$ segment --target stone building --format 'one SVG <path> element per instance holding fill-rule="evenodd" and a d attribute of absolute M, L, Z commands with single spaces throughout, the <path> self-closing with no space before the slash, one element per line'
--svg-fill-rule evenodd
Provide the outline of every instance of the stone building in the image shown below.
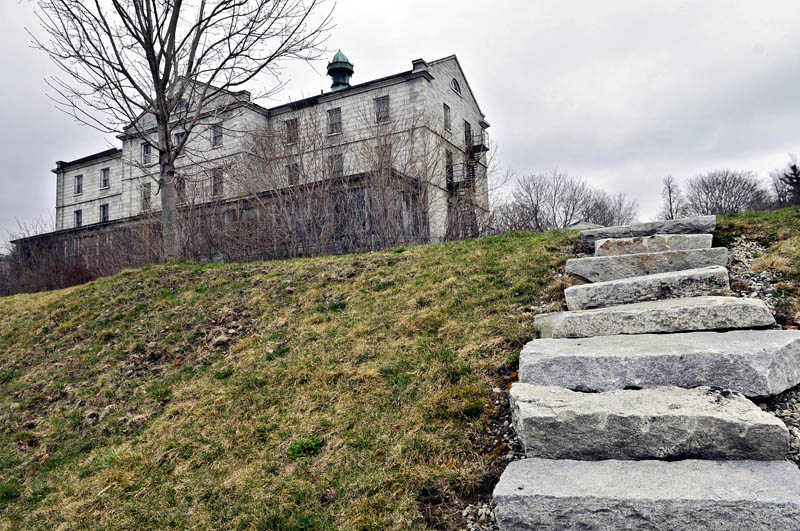
<path fill-rule="evenodd" d="M 234 211 L 233 222 L 264 217 L 253 206 L 276 210 L 259 198 L 277 197 L 286 190 L 310 190 L 320 183 L 341 182 L 336 194 L 346 194 L 350 205 L 365 212 L 360 230 L 365 233 L 376 232 L 379 194 L 394 196 L 388 217 L 400 219 L 404 234 L 397 242 L 417 243 L 477 235 L 488 208 L 486 121 L 455 54 L 435 61 L 413 60 L 411 70 L 351 86 L 354 65 L 339 51 L 328 65 L 328 73 L 334 80 L 330 92 L 267 109 L 253 102 L 248 92 L 223 93 L 212 107 L 198 110 L 199 120 L 186 141 L 185 154 L 176 162 L 176 183 L 181 207 L 198 213 Z M 158 153 L 139 132 L 147 130 L 152 116 L 143 115 L 137 124 L 118 137 L 122 146 L 72 161 L 56 163 L 56 231 L 45 236 L 70 256 L 82 248 L 98 249 L 98 235 L 108 241 L 112 232 L 155 217 L 161 207 L 158 186 Z M 262 224 L 260 233 L 271 230 Z M 183 140 L 177 130 L 175 142 Z M 179 102 L 190 109 L 192 102 Z M 375 180 L 380 173 L 388 179 Z M 18 245 L 32 240 L 16 240 Z"/>

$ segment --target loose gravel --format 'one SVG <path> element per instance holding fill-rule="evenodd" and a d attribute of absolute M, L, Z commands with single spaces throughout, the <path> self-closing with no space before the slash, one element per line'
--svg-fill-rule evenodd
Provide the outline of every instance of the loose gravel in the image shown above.
<path fill-rule="evenodd" d="M 756 272 L 752 270 L 753 265 L 766 254 L 767 248 L 753 241 L 738 236 L 729 249 L 729 262 L 728 266 L 731 288 L 737 296 L 748 298 L 759 298 L 764 302 L 774 314 L 777 299 L 773 285 L 782 279 L 783 273 L 770 270 Z"/>

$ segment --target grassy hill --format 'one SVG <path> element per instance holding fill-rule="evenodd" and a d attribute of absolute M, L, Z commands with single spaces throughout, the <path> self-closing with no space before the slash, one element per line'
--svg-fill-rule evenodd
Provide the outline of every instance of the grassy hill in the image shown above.
<path fill-rule="evenodd" d="M 715 245 L 729 245 L 737 235 L 759 243 L 768 249 L 768 253 L 760 258 L 753 268 L 757 270 L 770 269 L 781 273 L 782 277 L 774 286 L 779 299 L 776 305 L 776 319 L 782 326 L 797 327 L 800 323 L 800 206 L 775 211 L 759 212 L 719 217 L 715 237 Z"/>
<path fill-rule="evenodd" d="M 499 414 L 491 388 L 508 386 L 520 347 L 531 338 L 531 315 L 562 306 L 563 262 L 577 249 L 577 233 L 517 234 L 351 256 L 233 265 L 182 263 L 143 268 L 67 290 L 0 299 L 0 528 L 102 528 L 365 529 L 454 528 L 462 506 L 489 491 L 503 466 L 494 459 L 506 450 L 489 429 Z M 800 209 L 720 219 L 719 242 L 728 243 L 739 233 L 773 245 L 763 267 L 783 268 L 786 312 L 796 311 L 800 282 Z"/>
<path fill-rule="evenodd" d="M 510 235 L 342 257 L 227 265 L 183 263 L 143 268 L 66 290 L 0 299 L 0 522 L 12 528 L 84 528 L 403 529 L 443 525 L 471 499 L 490 488 L 499 470 L 492 466 L 495 441 L 485 430 L 493 415 L 492 387 L 506 385 L 517 351 L 530 338 L 531 306 L 560 305 L 563 286 L 556 275 L 577 244 L 576 233 Z"/>

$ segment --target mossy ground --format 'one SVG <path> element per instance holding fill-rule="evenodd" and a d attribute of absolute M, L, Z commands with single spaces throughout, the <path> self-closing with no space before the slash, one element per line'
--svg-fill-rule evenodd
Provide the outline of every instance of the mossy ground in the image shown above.
<path fill-rule="evenodd" d="M 576 233 L 508 235 L 358 255 L 261 263 L 220 265 L 184 263 L 147 267 L 65 290 L 0 299 L 0 528 L 206 529 L 401 529 L 457 526 L 456 511 L 493 481 L 486 429 L 493 414 L 492 390 L 530 334 L 531 306 L 559 305 L 563 286 L 556 275 L 577 245 Z"/>

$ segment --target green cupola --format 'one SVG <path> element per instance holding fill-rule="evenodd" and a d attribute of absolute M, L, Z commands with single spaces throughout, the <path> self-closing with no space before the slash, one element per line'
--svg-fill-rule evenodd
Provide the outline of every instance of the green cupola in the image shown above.
<path fill-rule="evenodd" d="M 327 70 L 328 75 L 333 78 L 332 91 L 339 91 L 350 87 L 350 78 L 354 72 L 353 64 L 349 62 L 348 58 L 339 50 L 328 65 Z"/>

